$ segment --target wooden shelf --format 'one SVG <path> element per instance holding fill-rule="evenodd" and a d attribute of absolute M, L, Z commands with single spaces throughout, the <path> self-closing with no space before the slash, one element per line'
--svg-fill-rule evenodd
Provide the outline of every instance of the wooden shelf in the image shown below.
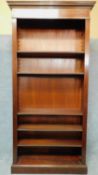
<path fill-rule="evenodd" d="M 39 76 L 37 77 L 42 76 L 46 76 L 44 77 L 48 76 L 52 76 L 50 77 L 58 76 L 56 77 L 60 76 L 62 78 L 66 76 L 71 77 L 75 76 L 75 77 L 79 76 L 80 78 L 82 76 L 83 78 L 84 74 L 85 73 L 80 72 L 82 73 L 40 73 L 42 72 L 38 73 L 34 73 L 24 72 L 18 72 L 17 75 L 20 76 Z"/>
<path fill-rule="evenodd" d="M 15 173 L 28 173 L 28 169 L 29 167 L 29 172 L 31 175 L 33 171 L 34 174 L 39 174 L 40 172 L 44 174 L 52 174 L 50 173 L 59 174 L 65 174 L 65 173 L 69 174 L 75 173 L 73 174 L 78 174 L 83 173 L 81 174 L 87 173 L 87 168 L 85 164 L 83 164 L 81 156 L 70 156 L 60 155 L 62 156 L 54 155 L 20 155 L 22 156 L 18 156 L 18 160 L 16 164 L 13 164 L 12 168 L 12 172 Z"/>
<path fill-rule="evenodd" d="M 31 175 L 33 171 L 34 174 L 41 174 L 39 173 L 48 174 L 53 174 L 51 173 L 58 174 L 66 174 L 64 173 L 70 174 L 74 173 L 75 174 L 86 174 L 87 172 L 87 167 L 82 161 L 82 157 L 77 155 L 78 156 L 74 156 L 58 155 L 20 155 L 22 156 L 18 156 L 18 160 L 17 160 L 16 164 L 13 164 L 12 169 L 12 173 L 27 173 L 28 175 L 28 168 Z"/>
<path fill-rule="evenodd" d="M 43 124 L 45 125 L 37 124 L 21 124 L 19 125 L 17 130 L 20 131 L 35 131 L 33 132 L 37 131 L 41 132 L 45 131 L 45 132 L 49 131 L 50 132 L 54 131 L 59 132 L 65 132 L 63 131 L 68 132 L 82 132 L 82 126 L 80 125 L 58 125 L 54 124 L 56 125 L 52 124 L 54 125 L 50 124 Z"/>
<path fill-rule="evenodd" d="M 58 139 L 21 139 L 18 141 L 18 145 L 16 146 L 21 147 L 82 147 L 82 143 L 81 140 L 72 140 Z"/>
<path fill-rule="evenodd" d="M 74 156 L 58 155 L 22 155 L 20 156 L 19 157 L 17 163 L 17 164 L 26 165 L 37 165 L 35 166 L 40 165 L 40 166 L 43 165 L 54 166 L 58 165 L 65 166 L 67 164 L 77 164 L 78 162 L 78 165 L 82 163 L 81 156 Z"/>
<path fill-rule="evenodd" d="M 17 113 L 18 116 L 25 116 L 30 115 L 28 116 L 37 115 L 64 115 L 68 116 L 66 115 L 70 116 L 68 115 L 78 116 L 82 116 L 83 114 L 81 111 L 72 109 L 67 110 L 65 109 L 43 109 L 39 108 L 37 109 L 33 109 L 29 111 L 31 112 L 25 112 L 27 111 L 22 112 L 22 111 Z"/>
<path fill-rule="evenodd" d="M 28 58 L 26 57 L 33 58 L 34 57 L 39 58 L 43 57 L 44 58 L 48 57 L 51 58 L 74 58 L 72 57 L 79 58 L 77 57 L 81 58 L 85 58 L 84 57 L 85 52 L 84 51 L 78 52 L 34 52 L 30 51 L 32 52 L 26 51 L 18 51 L 17 54 L 18 59 L 19 57 L 24 58 Z"/>

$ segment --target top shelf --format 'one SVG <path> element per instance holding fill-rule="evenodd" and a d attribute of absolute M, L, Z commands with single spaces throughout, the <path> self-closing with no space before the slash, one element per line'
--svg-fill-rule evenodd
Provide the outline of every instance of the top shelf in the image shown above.
<path fill-rule="evenodd" d="M 80 53 L 85 51 L 85 21 L 83 20 L 40 20 L 21 20 L 18 19 L 17 26 L 17 48 L 19 52 L 25 52 L 23 51 L 30 52 L 40 52 L 51 53 L 53 52 L 58 53 L 62 53 L 79 52 Z"/>

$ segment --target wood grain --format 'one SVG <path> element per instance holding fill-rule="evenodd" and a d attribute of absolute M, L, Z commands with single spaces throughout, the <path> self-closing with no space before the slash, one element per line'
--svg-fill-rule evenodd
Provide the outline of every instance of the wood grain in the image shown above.
<path fill-rule="evenodd" d="M 14 157 L 13 158 L 13 162 L 16 163 L 17 161 L 17 151 L 16 147 L 17 143 L 17 108 L 18 110 L 17 101 L 17 79 L 16 75 L 17 71 L 17 52 L 16 54 L 17 48 L 17 19 L 13 19 L 12 22 L 13 25 L 12 30 L 12 42 L 13 46 L 12 53 L 13 57 L 12 62 L 12 74 L 13 82 L 12 80 L 13 86 L 13 95 L 14 93 L 13 98 L 13 153 Z"/>
<path fill-rule="evenodd" d="M 28 51 L 41 52 L 60 52 L 77 51 L 75 50 L 82 52 L 80 51 L 84 51 L 84 41 L 83 43 L 84 34 L 83 32 L 73 29 L 68 29 L 70 30 L 64 29 L 66 30 L 52 29 L 19 29 L 18 32 L 18 50 L 21 51 Z"/>
<path fill-rule="evenodd" d="M 77 73 L 82 73 L 84 72 L 84 68 L 83 61 L 82 59 L 74 58 L 69 58 L 71 59 L 65 58 L 66 59 L 58 58 L 19 58 L 18 61 L 18 70 L 20 73 L 24 73 L 41 74 L 62 74 L 66 73 L 64 74 L 70 73 L 68 74 L 74 73 L 72 74 L 76 73 L 79 74 Z"/>
<path fill-rule="evenodd" d="M 18 131 L 41 131 L 39 132 L 43 131 L 47 132 L 48 131 L 52 132 L 53 131 L 57 131 L 58 133 L 58 131 L 62 132 L 63 131 L 70 132 L 74 131 L 75 132 L 80 131 L 81 133 L 82 129 L 82 126 L 80 125 L 54 125 L 50 124 L 49 126 L 49 124 L 47 125 L 43 124 L 45 125 L 37 124 L 38 125 L 33 124 L 35 125 L 31 124 L 21 124 L 20 126 L 19 124 Z"/>
<path fill-rule="evenodd" d="M 28 77 L 21 77 L 18 79 L 19 91 L 18 97 L 19 101 L 19 112 L 30 112 L 34 109 L 33 108 L 39 109 L 37 108 L 48 108 L 55 109 L 60 108 L 69 109 L 73 109 L 80 110 L 81 112 L 82 88 L 82 79 L 76 78 L 63 78 L 65 77 L 59 78 L 50 78 Z"/>
<path fill-rule="evenodd" d="M 59 165 L 72 164 L 81 164 L 82 160 L 81 161 L 81 156 L 76 156 L 78 157 L 74 156 L 64 156 L 66 155 L 62 156 L 48 155 L 49 156 L 44 155 L 44 156 L 42 155 L 38 156 L 40 155 L 31 156 L 33 155 L 29 156 L 31 155 L 27 156 L 20 156 L 18 160 L 17 164 L 22 164 L 27 165 L 25 164 L 40 165 L 44 165 L 42 164 L 47 165 L 51 165 L 51 166 L 55 165 Z M 34 162 L 33 164 L 31 163 Z"/>
<path fill-rule="evenodd" d="M 87 174 L 86 157 L 86 146 L 87 124 L 87 115 L 88 79 L 89 57 L 89 26 L 90 10 L 93 6 L 95 2 L 93 1 L 58 1 L 48 1 L 16 0 L 8 0 L 8 3 L 12 9 L 13 25 L 13 158 L 12 173 L 21 173 L 54 174 L 52 173 L 61 174 L 69 173 L 80 174 Z"/>
<path fill-rule="evenodd" d="M 27 146 L 34 147 L 82 147 L 82 142 L 79 140 L 71 140 L 57 139 L 21 139 L 18 141 L 18 145 L 16 146 L 21 147 L 29 147 Z"/>

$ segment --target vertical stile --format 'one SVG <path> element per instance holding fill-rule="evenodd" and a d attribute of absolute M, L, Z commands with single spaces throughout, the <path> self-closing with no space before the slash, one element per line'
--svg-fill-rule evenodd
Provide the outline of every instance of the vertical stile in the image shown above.
<path fill-rule="evenodd" d="M 87 118 L 88 102 L 88 76 L 89 60 L 89 29 L 90 19 L 85 19 L 85 52 L 84 67 L 85 67 L 84 74 L 84 80 L 83 95 L 83 132 L 82 141 L 83 145 L 82 152 L 82 157 L 84 164 L 86 161 L 86 144 L 87 128 Z"/>
<path fill-rule="evenodd" d="M 12 41 L 13 55 L 12 53 L 13 57 L 12 59 L 13 65 L 12 63 L 13 67 L 12 69 L 13 71 L 13 153 L 14 157 L 13 158 L 13 162 L 16 163 L 17 161 L 17 108 L 18 110 L 17 101 L 17 87 L 18 89 L 17 84 L 17 20 L 18 19 L 14 18 L 12 20 Z"/>

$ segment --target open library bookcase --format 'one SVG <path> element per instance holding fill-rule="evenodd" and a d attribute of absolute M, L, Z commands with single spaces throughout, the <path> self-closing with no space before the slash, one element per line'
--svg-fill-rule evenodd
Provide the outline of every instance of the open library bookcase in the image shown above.
<path fill-rule="evenodd" d="M 7 1 L 12 8 L 13 24 L 13 158 L 12 173 L 80 173 L 82 174 L 87 173 L 86 158 L 86 139 L 87 117 L 87 105 L 88 83 L 89 44 L 89 12 L 94 3 L 88 1 L 84 2 L 51 1 L 51 4 L 47 1 L 40 2 L 36 1 Z"/>

